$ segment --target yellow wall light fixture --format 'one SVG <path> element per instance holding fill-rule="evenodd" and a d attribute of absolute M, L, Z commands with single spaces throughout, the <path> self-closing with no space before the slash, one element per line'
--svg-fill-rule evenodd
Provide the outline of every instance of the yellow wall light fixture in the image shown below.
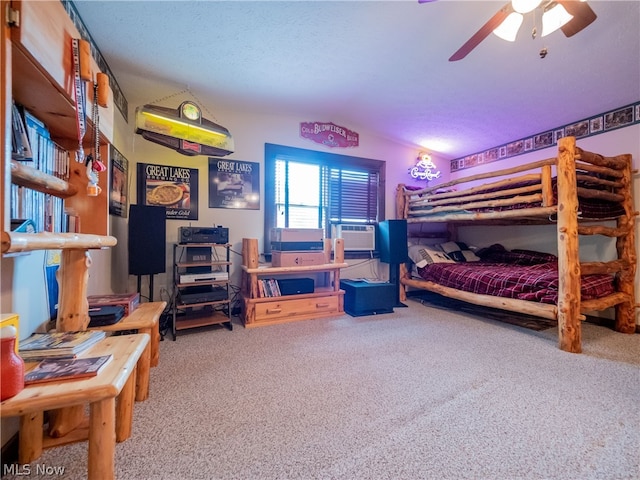
<path fill-rule="evenodd" d="M 193 102 L 188 101 L 183 103 L 176 109 L 147 104 L 136 109 L 136 133 L 141 135 L 148 140 L 173 149 L 182 154 L 192 156 L 198 155 L 217 156 L 225 156 L 233 153 L 234 147 L 233 137 L 226 128 L 202 117 L 200 108 Z"/>

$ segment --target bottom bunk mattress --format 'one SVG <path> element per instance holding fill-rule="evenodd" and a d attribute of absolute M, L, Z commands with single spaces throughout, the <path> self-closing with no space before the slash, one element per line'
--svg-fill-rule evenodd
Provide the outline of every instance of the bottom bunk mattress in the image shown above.
<path fill-rule="evenodd" d="M 504 297 L 551 304 L 557 304 L 559 283 L 557 262 L 550 262 L 531 265 L 516 265 L 504 263 L 488 263 L 482 262 L 450 263 L 437 263 L 431 264 L 417 270 L 421 278 L 448 287 L 473 293 Z M 613 277 L 608 275 L 588 275 L 581 278 L 581 300 L 588 300 L 602 297 L 614 293 Z"/>

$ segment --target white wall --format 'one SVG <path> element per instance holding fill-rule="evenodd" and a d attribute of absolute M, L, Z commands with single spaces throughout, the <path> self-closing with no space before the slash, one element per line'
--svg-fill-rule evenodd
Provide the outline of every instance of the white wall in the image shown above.
<path fill-rule="evenodd" d="M 215 110 L 215 118 L 206 117 L 228 128 L 234 138 L 236 151 L 224 159 L 258 162 L 260 166 L 260 189 L 264 193 L 264 144 L 270 143 L 340 154 L 383 160 L 387 162 L 386 205 L 386 218 L 395 218 L 395 189 L 398 182 L 411 182 L 408 170 L 414 163 L 420 148 L 416 146 L 401 145 L 370 134 L 354 125 L 342 123 L 334 118 L 320 119 L 342 125 L 360 134 L 360 146 L 353 148 L 332 149 L 303 138 L 299 136 L 299 124 L 304 121 L 317 120 L 315 115 L 299 117 Z M 199 217 L 197 221 L 167 220 L 166 273 L 154 276 L 154 299 L 165 299 L 171 287 L 172 244 L 177 241 L 178 227 L 188 225 L 212 226 L 217 225 L 228 226 L 233 253 L 232 281 L 235 285 L 239 285 L 241 241 L 243 237 L 258 238 L 262 251 L 264 215 L 264 199 L 261 199 L 260 210 L 244 210 L 208 208 L 208 158 L 204 156 L 188 157 L 148 141 L 133 133 L 134 127 L 121 121 L 117 126 L 116 146 L 129 161 L 129 195 L 131 203 L 137 203 L 135 179 L 136 163 L 149 163 L 199 168 Z M 111 217 L 111 234 L 118 238 L 118 245 L 109 252 L 100 252 L 100 255 L 109 256 L 112 268 L 111 288 L 115 292 L 127 290 L 135 292 L 137 277 L 127 275 L 127 226 L 120 218 Z M 378 268 L 377 262 L 353 261 L 352 265 L 359 265 L 343 272 L 343 278 L 386 276 L 388 267 Z M 148 275 L 142 278 L 142 291 L 145 296 L 148 291 Z M 166 105 L 176 107 L 186 98 L 170 99 L 176 104 Z M 133 104 L 130 109 L 132 117 L 135 108 Z"/>

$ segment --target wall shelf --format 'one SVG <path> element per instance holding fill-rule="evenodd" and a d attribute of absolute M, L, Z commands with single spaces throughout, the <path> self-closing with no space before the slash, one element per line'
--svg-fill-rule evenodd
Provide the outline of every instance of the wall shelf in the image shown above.
<path fill-rule="evenodd" d="M 49 232 L 31 233 L 9 232 L 2 232 L 2 254 L 7 253 L 26 252 L 39 250 L 60 249 L 99 249 L 111 247 L 117 245 L 117 238 L 110 236 L 105 236 L 88 234 L 68 233 L 53 233 Z"/>
<path fill-rule="evenodd" d="M 28 165 L 11 160 L 11 179 L 12 183 L 21 186 L 58 197 L 67 198 L 77 194 L 78 190 L 75 186 L 64 180 L 44 172 Z"/>

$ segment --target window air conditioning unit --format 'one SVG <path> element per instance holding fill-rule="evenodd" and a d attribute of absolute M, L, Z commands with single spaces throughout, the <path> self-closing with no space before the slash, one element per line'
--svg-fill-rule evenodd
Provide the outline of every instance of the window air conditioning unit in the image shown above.
<path fill-rule="evenodd" d="M 344 241 L 344 251 L 371 251 L 375 250 L 375 244 L 376 230 L 375 225 L 354 225 L 340 224 L 336 226 L 336 238 L 342 238 Z"/>

